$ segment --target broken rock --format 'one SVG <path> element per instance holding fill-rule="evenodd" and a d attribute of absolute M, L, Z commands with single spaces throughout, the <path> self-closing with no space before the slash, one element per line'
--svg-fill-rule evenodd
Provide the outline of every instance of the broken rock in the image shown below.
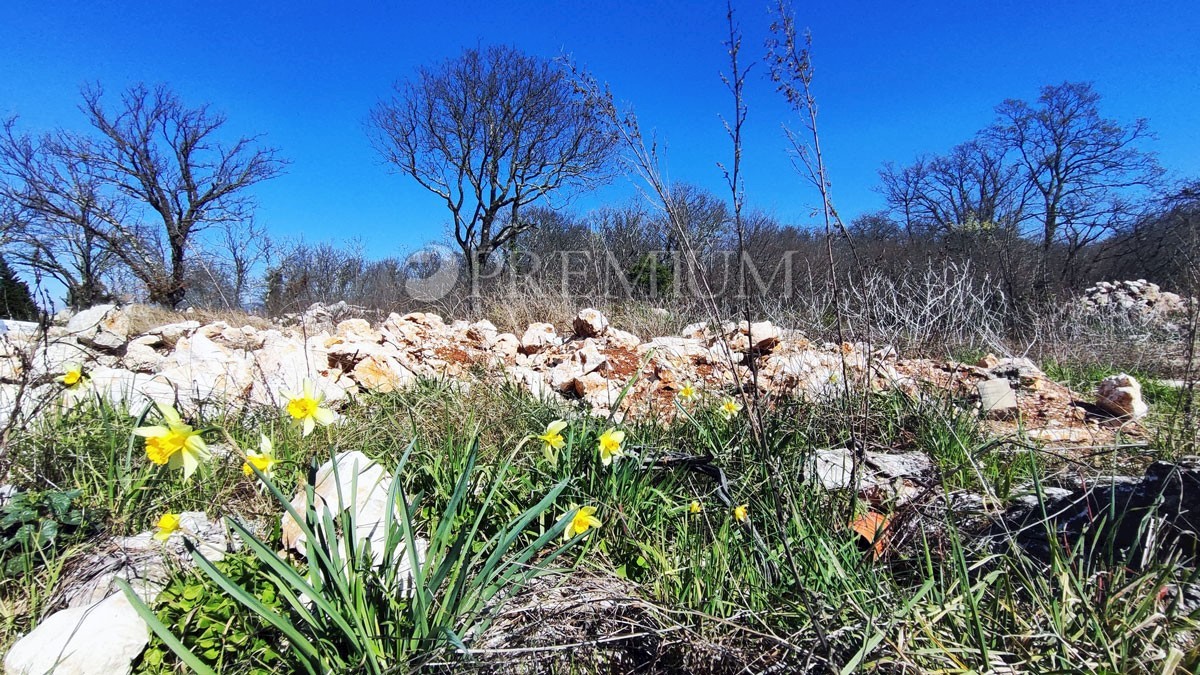
<path fill-rule="evenodd" d="M 1148 406 L 1143 400 L 1140 383 L 1134 378 L 1123 372 L 1103 379 L 1098 385 L 1097 394 L 1097 406 L 1118 417 L 1138 419 L 1146 415 L 1149 411 Z"/>
<path fill-rule="evenodd" d="M 67 332 L 75 337 L 81 344 L 105 351 L 117 351 L 126 344 L 130 325 L 128 316 L 113 304 L 95 306 L 72 316 L 66 327 Z"/>
<path fill-rule="evenodd" d="M 580 311 L 574 320 L 573 327 L 575 334 L 580 337 L 587 338 L 595 338 L 603 336 L 607 331 L 609 327 L 609 321 L 599 310 L 592 308 L 587 308 Z"/>

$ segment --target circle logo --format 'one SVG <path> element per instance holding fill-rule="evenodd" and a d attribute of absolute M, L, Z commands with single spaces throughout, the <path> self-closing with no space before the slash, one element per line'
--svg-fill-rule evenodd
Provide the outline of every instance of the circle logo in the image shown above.
<path fill-rule="evenodd" d="M 457 282 L 461 265 L 458 255 L 448 247 L 434 244 L 421 248 L 410 255 L 404 260 L 405 289 L 409 296 L 418 301 L 431 302 L 443 298 L 453 289 Z"/>

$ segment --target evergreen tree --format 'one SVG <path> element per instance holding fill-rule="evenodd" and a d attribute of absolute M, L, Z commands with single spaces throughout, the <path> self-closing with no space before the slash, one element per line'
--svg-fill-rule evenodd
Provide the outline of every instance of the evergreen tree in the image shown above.
<path fill-rule="evenodd" d="M 39 311 L 27 284 L 19 278 L 4 259 L 0 256 L 0 317 L 21 321 L 37 321 Z"/>

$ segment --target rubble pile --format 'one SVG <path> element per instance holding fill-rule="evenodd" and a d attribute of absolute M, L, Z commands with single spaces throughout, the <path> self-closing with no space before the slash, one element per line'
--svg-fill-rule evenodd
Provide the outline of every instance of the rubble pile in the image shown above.
<path fill-rule="evenodd" d="M 81 364 L 88 378 L 88 391 L 136 412 L 155 400 L 189 409 L 228 410 L 279 405 L 307 379 L 333 404 L 361 395 L 399 391 L 421 378 L 446 379 L 469 385 L 483 377 L 513 383 L 542 398 L 576 403 L 597 415 L 668 420 L 676 413 L 676 394 L 688 384 L 709 397 L 733 396 L 740 389 L 812 400 L 837 396 L 850 386 L 880 391 L 894 387 L 918 395 L 945 391 L 958 398 L 981 400 L 980 382 L 1007 379 L 1014 396 L 1002 392 L 1008 414 L 996 416 L 995 401 L 986 400 L 986 413 L 1000 424 L 1020 418 L 1028 429 L 1053 441 L 1096 440 L 1106 421 L 1075 409 L 1079 396 L 1050 380 L 1029 360 L 988 357 L 974 365 L 925 359 L 901 359 L 891 347 L 874 348 L 865 344 L 815 344 L 798 332 L 763 322 L 694 323 L 677 335 L 645 339 L 614 327 L 598 309 L 583 309 L 561 329 L 550 323 L 532 323 L 520 335 L 501 331 L 488 321 L 446 321 L 432 313 L 392 314 L 376 326 L 363 318 L 350 318 L 319 328 L 350 308 L 309 308 L 301 325 L 265 328 L 185 321 L 155 327 L 140 335 L 129 335 L 130 323 L 120 308 L 107 305 L 85 310 L 41 336 L 35 332 L 8 334 L 0 359 L 0 416 L 6 416 L 20 386 L 35 399 L 56 396 L 63 390 L 59 379 L 70 367 Z M 996 381 L 986 389 L 998 391 Z"/>
<path fill-rule="evenodd" d="M 1080 308 L 1087 314 L 1106 316 L 1121 315 L 1140 323 L 1170 323 L 1183 317 L 1188 311 L 1188 300 L 1180 295 L 1162 290 L 1159 286 L 1144 279 L 1133 281 L 1100 282 L 1086 289 L 1077 301 Z"/>

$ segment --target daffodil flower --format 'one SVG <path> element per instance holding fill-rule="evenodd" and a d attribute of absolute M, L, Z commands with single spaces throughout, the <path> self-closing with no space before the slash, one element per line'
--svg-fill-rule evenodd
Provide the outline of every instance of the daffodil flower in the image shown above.
<path fill-rule="evenodd" d="M 547 426 L 544 433 L 536 438 L 543 442 L 544 448 L 547 452 L 560 449 L 565 446 L 565 441 L 561 432 L 567 427 L 567 423 L 562 419 L 551 421 Z"/>
<path fill-rule="evenodd" d="M 253 468 L 257 468 L 264 478 L 270 479 L 272 476 L 273 467 L 277 460 L 275 458 L 273 454 L 273 445 L 270 439 L 264 435 L 261 436 L 259 453 L 246 453 L 246 457 L 242 467 L 243 472 L 245 476 L 249 477 L 254 475 Z"/>
<path fill-rule="evenodd" d="M 76 389 L 80 388 L 86 384 L 88 379 L 84 373 L 81 365 L 77 364 L 70 364 L 62 376 L 59 381 L 68 389 Z"/>
<path fill-rule="evenodd" d="M 165 542 L 171 535 L 179 529 L 180 523 L 180 518 L 178 514 L 167 512 L 161 516 L 156 525 L 158 529 L 153 538 L 161 542 Z"/>
<path fill-rule="evenodd" d="M 698 392 L 691 382 L 687 381 L 677 394 L 677 397 L 683 402 L 687 403 L 695 400 L 698 396 Z"/>
<path fill-rule="evenodd" d="M 303 383 L 302 390 L 299 394 L 284 393 L 288 400 L 285 409 L 295 423 L 302 425 L 302 433 L 305 437 L 310 434 L 318 423 L 325 427 L 334 421 L 334 414 L 332 410 L 320 406 L 325 397 L 324 393 L 315 390 L 311 381 L 306 379 Z"/>
<path fill-rule="evenodd" d="M 585 532 L 591 528 L 599 528 L 603 523 L 593 515 L 596 513 L 596 507 L 590 506 L 584 506 L 577 510 L 568 525 L 564 533 L 564 539 L 569 539 L 577 535 Z"/>
<path fill-rule="evenodd" d="M 697 500 L 693 500 L 689 505 L 688 509 L 690 514 L 697 514 L 701 513 L 703 508 L 701 503 Z"/>
<path fill-rule="evenodd" d="M 601 457 L 601 461 L 604 466 L 608 466 L 612 463 L 614 459 L 620 459 L 624 454 L 622 444 L 625 438 L 625 432 L 623 431 L 609 428 L 599 437 L 599 448 Z"/>
<path fill-rule="evenodd" d="M 172 469 L 183 468 L 185 482 L 189 479 L 201 461 L 209 459 L 209 452 L 200 432 L 193 429 L 190 425 L 183 423 L 179 414 L 172 406 L 158 402 L 157 406 L 165 424 L 138 428 L 132 433 L 144 438 L 147 456 L 154 463 L 160 465 L 166 464 Z"/>
<path fill-rule="evenodd" d="M 721 416 L 726 420 L 732 419 L 736 415 L 742 410 L 743 406 L 731 398 L 726 398 L 722 403 L 718 411 Z"/>
<path fill-rule="evenodd" d="M 744 522 L 748 520 L 748 506 L 744 504 L 736 506 L 733 510 L 733 514 L 736 520 L 740 522 Z"/>

